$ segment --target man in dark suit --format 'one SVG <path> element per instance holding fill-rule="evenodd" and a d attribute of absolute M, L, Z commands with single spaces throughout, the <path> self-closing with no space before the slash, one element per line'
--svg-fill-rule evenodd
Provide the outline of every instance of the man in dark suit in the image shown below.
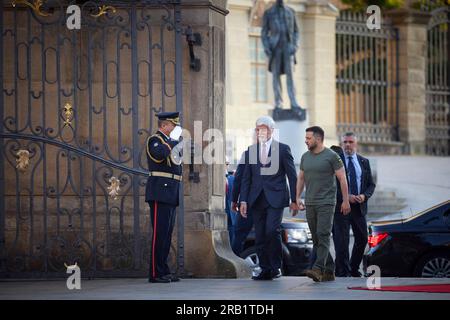
<path fill-rule="evenodd" d="M 280 271 L 282 258 L 281 225 L 284 208 L 288 206 L 293 210 L 299 210 L 296 201 L 296 172 L 291 152 L 289 146 L 273 139 L 272 135 L 275 123 L 270 116 L 261 116 L 256 122 L 257 143 L 248 148 L 249 163 L 245 166 L 240 193 L 241 198 L 240 213 L 243 217 L 247 217 L 247 210 L 251 211 L 255 227 L 255 242 L 257 253 L 260 263 L 261 273 L 251 278 L 255 280 L 269 280 L 281 276 Z M 287 186 L 286 177 L 289 179 L 290 194 Z M 292 203 L 288 204 L 290 198 Z"/>
<path fill-rule="evenodd" d="M 234 228 L 234 237 L 231 246 L 234 253 L 239 256 L 244 249 L 245 241 L 253 226 L 253 217 L 249 212 L 246 218 L 239 214 L 236 217 Z M 240 200 L 240 196 L 242 179 L 245 169 L 245 167 L 248 162 L 248 151 L 246 150 L 242 155 L 235 173 L 234 174 L 234 181 L 232 191 L 232 202 L 231 206 L 233 211 L 238 212 L 238 204 Z"/>
<path fill-rule="evenodd" d="M 145 201 L 149 203 L 151 220 L 153 228 L 152 241 L 152 253 L 149 277 L 149 282 L 166 283 L 179 281 L 179 278 L 171 274 L 167 261 L 170 249 L 172 233 L 175 223 L 176 208 L 179 204 L 179 190 L 182 178 L 182 169 L 180 152 L 177 150 L 180 146 L 178 139 L 173 133 L 177 131 L 181 134 L 181 130 L 178 112 L 163 112 L 158 114 L 158 131 L 147 139 L 147 147 L 146 151 L 149 171 L 149 176 L 146 184 Z"/>
<path fill-rule="evenodd" d="M 347 180 L 349 188 L 349 198 L 351 209 L 350 215 L 343 215 L 338 211 L 342 202 L 342 194 L 339 188 L 337 192 L 337 202 L 334 219 L 333 232 L 333 238 L 336 254 L 336 276 L 341 277 L 361 277 L 359 270 L 368 238 L 367 223 L 366 219 L 367 211 L 367 202 L 374 192 L 375 186 L 372 175 L 369 160 L 361 155 L 357 154 L 357 138 L 354 133 L 350 132 L 343 135 L 342 143 L 344 152 L 340 154 L 345 166 L 347 175 Z M 353 246 L 351 258 L 349 260 L 349 235 L 350 225 L 353 232 L 355 241 Z"/>
<path fill-rule="evenodd" d="M 230 164 L 228 159 L 226 159 L 226 167 L 227 169 L 225 175 L 225 211 L 227 215 L 227 224 L 228 228 L 230 245 L 232 245 L 235 236 L 235 232 L 236 218 L 238 215 L 237 211 L 235 211 L 232 205 L 232 192 L 234 184 L 235 177 L 234 175 L 234 171 L 228 169 Z"/>

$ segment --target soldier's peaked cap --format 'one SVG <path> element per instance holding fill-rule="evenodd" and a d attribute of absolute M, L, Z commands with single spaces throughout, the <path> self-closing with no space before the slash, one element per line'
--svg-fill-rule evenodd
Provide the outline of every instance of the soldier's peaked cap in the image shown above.
<path fill-rule="evenodd" d="M 156 115 L 157 116 L 159 120 L 166 120 L 171 122 L 175 124 L 176 125 L 180 125 L 179 114 L 179 112 L 161 112 Z"/>

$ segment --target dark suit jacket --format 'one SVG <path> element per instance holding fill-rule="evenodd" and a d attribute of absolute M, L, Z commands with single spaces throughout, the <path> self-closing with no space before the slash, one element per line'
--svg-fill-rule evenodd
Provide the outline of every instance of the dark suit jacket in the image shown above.
<path fill-rule="evenodd" d="M 273 139 L 269 153 L 269 157 L 278 157 L 265 166 L 262 165 L 259 158 L 259 144 L 255 144 L 249 147 L 247 151 L 249 162 L 245 167 L 240 192 L 240 201 L 247 202 L 248 208 L 252 208 L 261 192 L 264 192 L 267 200 L 271 207 L 276 208 L 283 208 L 289 206 L 289 192 L 286 179 L 286 176 L 289 181 L 290 197 L 292 202 L 296 202 L 296 191 L 297 175 L 291 152 L 289 146 Z M 267 170 L 267 175 L 261 174 L 263 170 Z M 275 167 L 278 163 L 278 168 Z"/>
<path fill-rule="evenodd" d="M 234 181 L 232 191 L 232 201 L 237 203 L 239 200 L 239 198 L 241 187 L 242 178 L 244 173 L 245 167 L 248 162 L 248 150 L 246 150 L 243 154 L 235 172 L 234 177 Z"/>
<path fill-rule="evenodd" d="M 365 195 L 365 201 L 360 205 L 361 213 L 366 216 L 367 213 L 367 201 L 373 194 L 376 186 L 373 180 L 370 164 L 368 159 L 358 154 L 357 153 L 357 158 L 362 170 L 361 183 L 360 193 Z M 342 194 L 339 186 L 338 188 L 337 193 L 337 208 L 340 208 L 340 204 L 342 203 Z M 344 154 L 340 154 L 345 167 L 346 166 L 346 162 L 344 158 L 345 156 Z M 348 171 L 347 166 L 345 168 L 347 173 Z M 347 183 L 349 183 L 348 176 L 347 177 Z"/>

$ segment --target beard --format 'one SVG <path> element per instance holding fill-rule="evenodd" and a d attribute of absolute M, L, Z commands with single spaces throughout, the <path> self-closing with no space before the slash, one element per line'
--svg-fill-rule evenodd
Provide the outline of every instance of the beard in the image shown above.
<path fill-rule="evenodd" d="M 308 150 L 310 150 L 310 151 L 315 149 L 317 145 L 318 144 L 314 143 L 310 145 L 308 145 Z"/>

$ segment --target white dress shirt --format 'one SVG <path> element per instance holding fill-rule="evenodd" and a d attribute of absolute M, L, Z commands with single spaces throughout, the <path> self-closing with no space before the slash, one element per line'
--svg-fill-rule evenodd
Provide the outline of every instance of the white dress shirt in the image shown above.
<path fill-rule="evenodd" d="M 356 174 L 356 179 L 357 183 L 358 193 L 359 195 L 361 192 L 361 185 L 362 173 L 362 169 L 358 160 L 357 155 L 355 152 L 353 155 L 351 155 L 345 154 L 345 158 L 347 171 L 347 175 L 348 175 L 348 171 L 349 159 L 350 156 L 352 159 L 352 161 L 355 168 Z M 348 177 L 348 181 L 350 181 L 350 180 Z"/>
<path fill-rule="evenodd" d="M 265 144 L 266 148 L 266 158 L 269 159 L 268 156 L 270 150 L 271 144 L 273 140 L 272 137 L 267 141 L 265 142 L 261 142 L 260 145 L 260 159 L 261 159 L 263 155 L 262 156 L 263 144 Z"/>

